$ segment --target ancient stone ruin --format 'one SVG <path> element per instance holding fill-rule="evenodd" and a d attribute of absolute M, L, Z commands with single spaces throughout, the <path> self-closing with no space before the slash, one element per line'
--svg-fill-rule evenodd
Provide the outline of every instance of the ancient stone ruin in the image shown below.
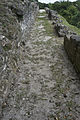
<path fill-rule="evenodd" d="M 27 38 L 29 34 L 29 32 L 31 27 L 34 22 L 36 15 L 38 11 L 38 7 L 37 2 L 31 2 L 28 0 L 0 0 L 0 90 L 1 88 L 0 95 L 0 119 L 2 115 L 2 108 L 6 105 L 4 104 L 8 96 L 10 90 L 10 86 L 12 86 L 16 80 L 17 73 L 19 72 L 19 68 L 18 63 L 20 60 L 20 48 L 21 44 L 26 43 L 23 41 L 21 41 L 24 33 L 25 34 L 26 33 Z"/>
<path fill-rule="evenodd" d="M 64 47 L 70 59 L 73 64 L 73 65 L 75 68 L 79 76 L 80 76 L 80 36 L 76 35 L 72 35 L 70 36 L 68 35 L 67 37 L 67 34 L 64 38 Z"/>
<path fill-rule="evenodd" d="M 80 37 L 75 34 L 74 32 L 69 30 L 69 28 L 62 24 L 62 22 L 58 16 L 58 13 L 47 8 L 45 13 L 45 10 L 40 10 L 38 5 L 37 0 L 0 0 L 0 120 L 65 120 L 80 120 L 80 81 L 73 67 L 74 66 L 80 75 Z M 66 51 L 73 64 L 72 66 L 71 62 L 67 58 Z M 64 46 L 62 45 L 64 41 Z M 65 46 L 65 51 L 64 49 Z"/>
<path fill-rule="evenodd" d="M 80 51 L 79 53 L 80 49 L 80 46 L 79 48 L 80 42 L 80 36 L 78 36 L 75 32 L 71 31 L 68 27 L 62 24 L 62 21 L 58 15 L 56 11 L 50 10 L 49 8 L 45 8 L 47 15 L 48 13 L 48 18 L 53 21 L 53 24 L 57 33 L 59 37 L 64 37 L 64 46 L 66 53 L 67 51 L 68 56 L 70 59 L 78 74 L 80 77 Z"/>

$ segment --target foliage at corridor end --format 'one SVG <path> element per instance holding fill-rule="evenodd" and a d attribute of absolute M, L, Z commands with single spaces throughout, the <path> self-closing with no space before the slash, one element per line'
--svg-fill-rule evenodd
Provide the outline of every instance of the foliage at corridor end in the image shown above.
<path fill-rule="evenodd" d="M 65 18 L 66 18 L 67 22 L 68 22 L 73 25 L 78 27 L 79 29 L 80 27 L 80 0 L 78 0 L 74 2 L 66 1 L 59 1 L 61 2 L 57 1 L 53 4 L 49 3 L 48 5 L 46 4 L 40 4 L 40 8 L 45 8 L 43 7 L 48 6 L 50 9 L 55 10 L 62 16 Z"/>

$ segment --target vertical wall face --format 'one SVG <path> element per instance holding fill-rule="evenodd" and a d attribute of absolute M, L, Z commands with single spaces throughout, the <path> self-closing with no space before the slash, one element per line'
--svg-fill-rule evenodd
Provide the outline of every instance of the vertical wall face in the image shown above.
<path fill-rule="evenodd" d="M 71 36 L 65 36 L 64 39 L 64 46 L 67 53 L 70 59 L 73 64 L 73 65 L 78 73 L 80 77 L 80 36 L 74 35 Z"/>
<path fill-rule="evenodd" d="M 18 73 L 19 69 L 18 62 L 20 60 L 20 56 L 19 47 L 22 37 L 22 36 L 26 30 L 26 37 L 27 35 L 27 30 L 28 32 L 31 26 L 33 22 L 34 24 L 34 20 L 37 13 L 38 9 L 37 3 L 31 2 L 28 0 L 0 0 L 0 118 L 2 114 L 2 109 L 9 93 L 9 91 L 11 87 L 15 82 L 18 78 Z"/>

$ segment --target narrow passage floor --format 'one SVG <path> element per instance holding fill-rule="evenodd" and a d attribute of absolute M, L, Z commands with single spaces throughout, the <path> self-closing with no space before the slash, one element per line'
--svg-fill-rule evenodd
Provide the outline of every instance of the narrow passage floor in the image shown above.
<path fill-rule="evenodd" d="M 60 38 L 57 36 L 55 31 L 51 23 L 46 16 L 45 12 L 40 12 L 37 17 L 34 25 L 31 31 L 30 37 L 26 37 L 26 34 L 24 34 L 23 40 L 27 42 L 24 43 L 26 44 L 21 46 L 20 54 L 21 58 L 21 62 L 20 60 L 19 65 L 20 68 L 19 73 L 17 76 L 17 81 L 11 90 L 7 101 L 7 107 L 3 109 L 3 115 L 2 120 L 80 120 L 80 83 L 75 71 L 72 66 L 72 65 L 68 59 L 63 46 L 63 39 L 61 36 Z"/>

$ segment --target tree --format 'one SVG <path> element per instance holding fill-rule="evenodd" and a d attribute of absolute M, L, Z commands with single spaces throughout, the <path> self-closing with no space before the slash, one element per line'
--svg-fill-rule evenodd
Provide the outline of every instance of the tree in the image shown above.
<path fill-rule="evenodd" d="M 70 5 L 67 9 L 70 14 L 71 12 L 71 15 L 75 15 L 77 13 L 77 9 L 74 5 Z"/>

